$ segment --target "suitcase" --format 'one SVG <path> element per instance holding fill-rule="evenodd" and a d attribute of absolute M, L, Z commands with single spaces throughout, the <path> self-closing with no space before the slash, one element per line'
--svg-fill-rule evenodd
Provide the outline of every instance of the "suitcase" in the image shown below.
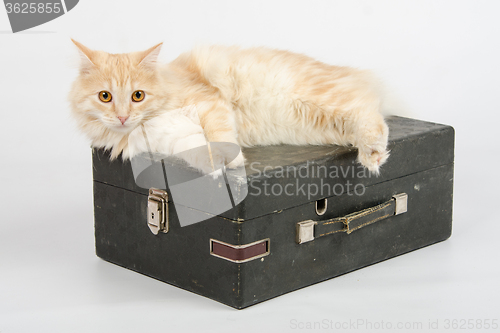
<path fill-rule="evenodd" d="M 351 147 L 329 146 L 272 146 L 243 149 L 247 162 L 243 176 L 225 173 L 218 190 L 203 191 L 203 186 L 191 185 L 191 193 L 176 203 L 177 187 L 204 177 L 177 160 L 150 161 L 149 167 L 134 168 L 134 161 L 110 160 L 108 151 L 93 149 L 94 206 L 96 254 L 102 259 L 239 309 L 244 308 L 283 294 L 408 252 L 449 238 L 451 234 L 452 216 L 454 149 L 454 129 L 449 126 L 399 117 L 388 117 L 387 122 L 390 130 L 389 141 L 390 156 L 379 176 L 371 175 L 356 162 L 357 150 Z M 160 178 L 151 185 L 141 180 L 136 171 L 146 170 Z M 172 182 L 164 171 L 175 168 L 187 173 Z M 217 211 L 204 211 L 198 204 L 215 203 Z M 226 193 L 225 202 L 219 201 L 219 190 Z M 187 223 L 185 217 L 193 212 L 195 217 Z"/>

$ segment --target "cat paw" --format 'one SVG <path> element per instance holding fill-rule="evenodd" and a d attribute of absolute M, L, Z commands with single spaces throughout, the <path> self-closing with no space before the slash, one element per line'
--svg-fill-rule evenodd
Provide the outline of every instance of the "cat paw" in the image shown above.
<path fill-rule="evenodd" d="M 240 152 L 234 160 L 227 164 L 227 168 L 234 169 L 236 169 L 240 167 L 244 167 L 245 163 L 245 160 L 242 153 Z"/>
<path fill-rule="evenodd" d="M 359 149 L 358 156 L 358 162 L 365 166 L 369 171 L 377 176 L 380 174 L 380 166 L 384 164 L 387 160 L 389 156 L 389 152 L 384 149 L 377 150 L 375 149 L 368 148 L 366 149 Z"/>
<path fill-rule="evenodd" d="M 374 119 L 360 126 L 354 136 L 357 138 L 355 146 L 358 148 L 358 162 L 364 166 L 372 173 L 378 176 L 380 172 L 380 168 L 387 160 L 389 156 L 389 152 L 387 151 L 388 137 L 389 132 L 388 127 L 382 117 L 378 119 Z"/>
<path fill-rule="evenodd" d="M 205 172 L 205 174 L 210 173 L 213 177 L 215 179 L 222 175 L 223 171 L 227 169 L 236 169 L 244 166 L 245 160 L 241 151 L 231 162 L 227 163 L 227 157 L 223 154 L 216 152 L 212 152 L 212 160 L 215 171 L 210 167 L 210 172 Z"/>
<path fill-rule="evenodd" d="M 231 162 L 227 162 L 228 158 L 225 151 L 214 149 L 210 152 L 206 149 L 200 149 L 200 150 L 189 152 L 191 154 L 184 154 L 183 158 L 187 161 L 189 165 L 206 175 L 210 174 L 215 179 L 223 175 L 223 169 L 235 169 L 244 166 L 245 160 L 241 151 Z"/>

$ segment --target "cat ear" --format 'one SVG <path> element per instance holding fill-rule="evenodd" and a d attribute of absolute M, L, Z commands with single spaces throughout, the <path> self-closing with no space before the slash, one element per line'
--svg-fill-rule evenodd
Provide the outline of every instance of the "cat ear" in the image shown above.
<path fill-rule="evenodd" d="M 93 59 L 94 55 L 94 51 L 93 51 L 82 44 L 72 39 L 71 39 L 74 44 L 76 45 L 79 50 L 79 52 L 81 60 L 80 68 L 82 72 L 86 72 L 88 71 L 95 66 Z"/>
<path fill-rule="evenodd" d="M 140 65 L 153 68 L 156 67 L 157 59 L 161 49 L 161 47 L 163 43 L 159 43 L 145 51 L 141 52 L 139 56 L 139 65 Z"/>

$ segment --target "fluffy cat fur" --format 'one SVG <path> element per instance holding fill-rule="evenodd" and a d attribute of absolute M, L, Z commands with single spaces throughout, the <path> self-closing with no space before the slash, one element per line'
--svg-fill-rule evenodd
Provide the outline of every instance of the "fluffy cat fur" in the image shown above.
<path fill-rule="evenodd" d="M 177 59 L 165 65 L 157 63 L 161 43 L 143 52 L 115 54 L 92 50 L 73 40 L 81 53 L 80 73 L 73 85 L 70 95 L 71 108 L 80 128 L 91 139 L 93 147 L 109 148 L 113 159 L 121 153 L 124 159 L 148 150 L 139 132 L 142 124 L 149 124 L 148 139 L 154 152 L 169 155 L 210 142 L 230 142 L 245 147 L 282 144 L 305 145 L 318 145 L 325 144 L 352 145 L 358 148 L 358 161 L 376 175 L 389 155 L 387 151 L 388 128 L 380 112 L 381 100 L 377 82 L 368 71 L 329 65 L 300 54 L 264 48 L 245 49 L 219 46 L 202 47 L 180 55 Z M 185 158 L 192 166 L 206 173 L 212 172 L 213 161 L 197 156 Z M 110 103 L 104 103 L 98 98 L 99 91 L 109 91 L 113 97 Z M 140 102 L 132 102 L 131 95 L 137 90 L 145 91 L 145 99 Z M 235 168 L 245 164 L 241 154 L 227 166 Z M 213 156 L 214 160 L 223 160 L 224 156 Z"/>

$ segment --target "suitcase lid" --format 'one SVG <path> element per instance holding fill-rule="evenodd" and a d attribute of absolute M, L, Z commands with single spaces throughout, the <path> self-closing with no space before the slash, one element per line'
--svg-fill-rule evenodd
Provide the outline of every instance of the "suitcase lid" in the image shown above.
<path fill-rule="evenodd" d="M 389 127 L 389 143 L 390 157 L 382 167 L 378 177 L 370 173 L 356 161 L 357 155 L 357 148 L 332 145 L 316 146 L 301 146 L 283 145 L 247 148 L 242 148 L 247 162 L 245 168 L 246 176 L 228 171 L 225 176 L 226 189 L 219 182 L 218 190 L 209 190 L 207 185 L 198 186 L 194 183 L 184 182 L 184 190 L 179 191 L 181 185 L 178 180 L 172 183 L 167 176 L 167 182 L 154 187 L 164 188 L 169 195 L 169 202 L 173 202 L 178 212 L 185 206 L 191 211 L 199 211 L 212 215 L 218 215 L 236 222 L 241 222 L 328 197 L 342 195 L 362 195 L 366 187 L 415 173 L 452 163 L 454 159 L 454 129 L 449 126 L 400 117 L 392 116 L 385 119 Z M 134 177 L 131 162 L 118 159 L 110 162 L 108 153 L 102 149 L 93 149 L 93 180 L 146 195 L 149 193 L 149 185 L 145 186 Z M 203 175 L 185 165 L 183 161 L 169 159 L 164 161 L 161 170 L 165 170 L 165 165 L 178 168 L 184 175 L 178 179 L 200 179 Z M 220 207 L 223 200 L 228 201 L 224 212 L 216 212 L 199 206 L 202 202 Z M 177 199 L 182 191 L 184 199 Z M 224 198 L 217 194 L 225 192 Z M 185 192 L 186 188 L 190 189 L 190 193 Z"/>

